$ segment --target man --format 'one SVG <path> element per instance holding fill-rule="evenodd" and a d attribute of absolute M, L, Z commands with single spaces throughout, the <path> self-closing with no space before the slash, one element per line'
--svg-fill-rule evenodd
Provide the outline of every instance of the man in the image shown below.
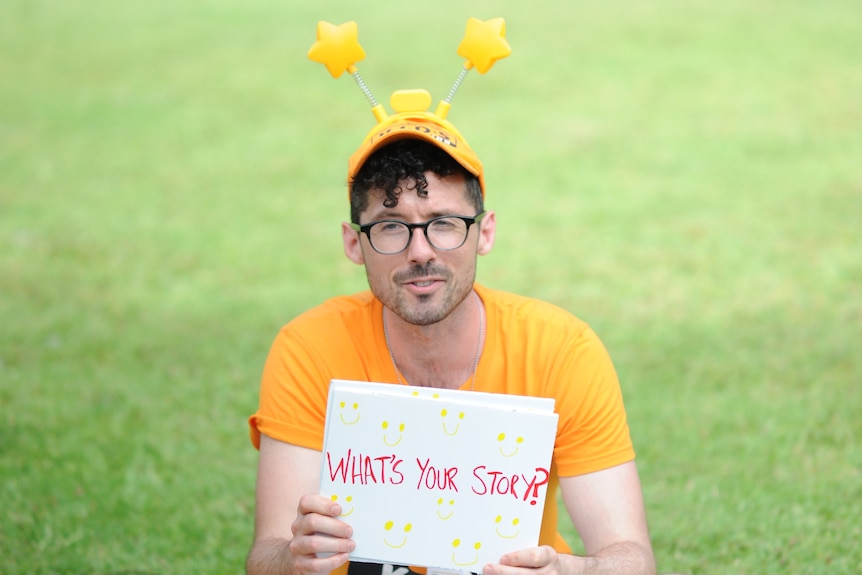
<path fill-rule="evenodd" d="M 350 260 L 365 267 L 370 291 L 332 299 L 292 320 L 277 336 L 264 369 L 259 409 L 250 419 L 252 440 L 260 450 L 256 497 L 255 539 L 246 564 L 249 575 L 276 574 L 403 575 L 407 567 L 350 563 L 347 556 L 354 548 L 351 526 L 339 519 L 341 508 L 335 501 L 317 494 L 328 384 L 331 379 L 361 380 L 406 385 L 554 397 L 559 421 L 539 546 L 510 553 L 482 569 L 484 575 L 612 573 L 617 574 L 654 574 L 655 568 L 633 451 L 616 373 L 600 340 L 586 324 L 556 306 L 474 284 L 477 256 L 490 252 L 497 232 L 495 212 L 484 208 L 484 181 L 482 164 L 451 125 L 428 114 L 398 117 L 369 136 L 349 163 L 351 222 L 342 224 L 343 249 Z M 557 532 L 557 489 L 585 545 L 586 557 L 574 556 Z"/>

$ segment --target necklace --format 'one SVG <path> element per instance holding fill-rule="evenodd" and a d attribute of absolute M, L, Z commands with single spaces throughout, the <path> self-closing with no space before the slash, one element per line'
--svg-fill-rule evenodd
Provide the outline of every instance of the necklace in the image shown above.
<path fill-rule="evenodd" d="M 485 311 L 480 299 L 474 290 L 472 293 L 476 301 L 479 312 L 480 325 L 479 328 L 479 334 L 471 381 L 470 391 L 474 391 L 477 372 L 485 337 Z M 386 311 L 386 307 L 383 307 L 382 318 L 384 335 L 386 344 L 390 359 L 395 370 L 398 385 L 406 383 L 401 378 L 400 371 L 395 360 L 390 341 Z"/>

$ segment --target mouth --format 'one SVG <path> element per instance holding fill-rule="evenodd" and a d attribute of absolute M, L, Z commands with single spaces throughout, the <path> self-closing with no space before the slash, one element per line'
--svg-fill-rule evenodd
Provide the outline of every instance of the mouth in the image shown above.
<path fill-rule="evenodd" d="M 449 276 L 445 268 L 438 266 L 432 266 L 415 266 L 396 275 L 393 279 L 403 287 L 419 295 L 427 295 L 436 290 L 446 282 Z"/>
<path fill-rule="evenodd" d="M 435 290 L 438 285 L 442 284 L 442 280 L 438 278 L 420 278 L 406 281 L 403 285 L 410 290 L 418 294 L 424 294 L 429 293 L 433 290 Z"/>

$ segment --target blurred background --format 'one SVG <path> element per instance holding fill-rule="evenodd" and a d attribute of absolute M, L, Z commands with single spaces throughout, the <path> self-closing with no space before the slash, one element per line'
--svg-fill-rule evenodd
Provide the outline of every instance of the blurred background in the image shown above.
<path fill-rule="evenodd" d="M 346 160 L 375 122 L 364 97 L 347 74 L 336 80 L 307 57 L 319 21 L 357 21 L 366 58 L 357 68 L 382 104 L 395 89 L 426 88 L 437 102 L 445 96 L 464 63 L 456 54 L 468 17 L 504 17 L 512 54 L 483 76 L 471 71 L 448 114 L 486 164 L 489 206 L 498 214 L 497 245 L 480 263 L 479 282 L 555 302 L 589 322 L 604 340 L 621 376 L 660 571 L 696 574 L 862 573 L 862 389 L 862 5 L 857 0 L 553 2 L 443 0 L 430 4 L 383 2 L 103 1 L 1 0 L 0 33 L 0 563 L 7 574 L 241 573 L 252 534 L 256 453 L 248 440 L 246 418 L 256 409 L 259 373 L 278 327 L 328 296 L 366 289 L 364 272 L 342 255 L 339 224 L 348 218 Z"/>

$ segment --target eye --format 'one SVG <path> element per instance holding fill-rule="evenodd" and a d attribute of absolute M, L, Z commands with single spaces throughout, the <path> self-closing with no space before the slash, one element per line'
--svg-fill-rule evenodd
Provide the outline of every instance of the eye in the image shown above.
<path fill-rule="evenodd" d="M 431 229 L 436 232 L 448 232 L 453 231 L 458 228 L 457 220 L 450 218 L 444 218 L 435 220 L 430 224 Z"/>
<path fill-rule="evenodd" d="M 383 234 L 392 235 L 405 232 L 406 228 L 402 223 L 391 221 L 386 221 L 378 223 L 374 227 L 374 231 Z"/>

